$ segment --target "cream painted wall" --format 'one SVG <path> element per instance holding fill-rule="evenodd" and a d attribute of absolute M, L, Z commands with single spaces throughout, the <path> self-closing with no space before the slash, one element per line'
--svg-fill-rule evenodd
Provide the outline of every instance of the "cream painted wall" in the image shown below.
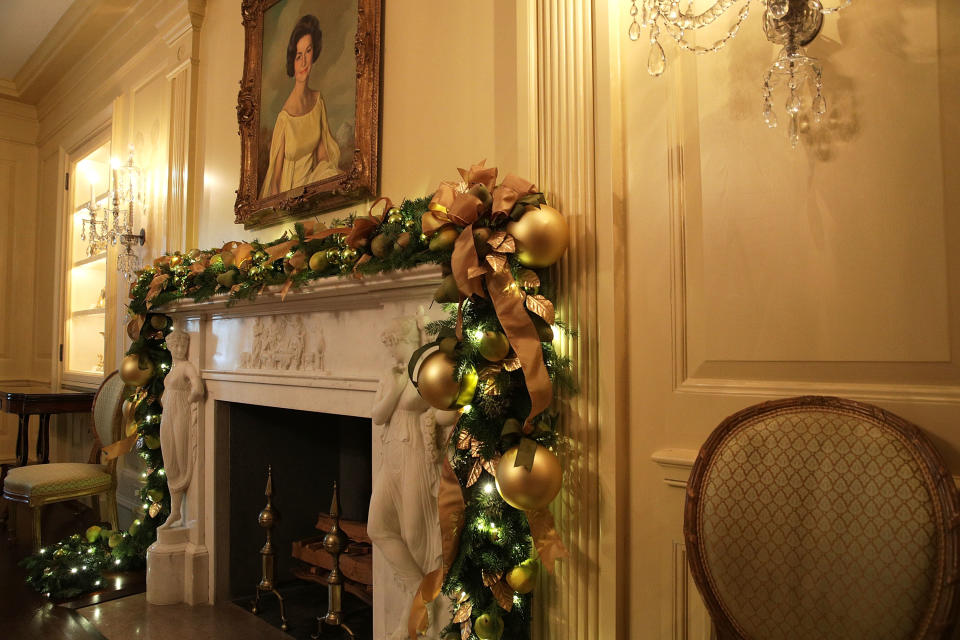
<path fill-rule="evenodd" d="M 960 472 L 960 196 L 956 157 L 960 144 L 957 43 L 960 9 L 950 0 L 919 0 L 909 3 L 854 2 L 848 10 L 827 18 L 822 36 L 808 48 L 811 55 L 824 58 L 824 91 L 830 110 L 823 126 L 813 128 L 794 152 L 783 128 L 767 130 L 761 116 L 761 76 L 777 51 L 763 39 L 758 16 L 753 14 L 725 51 L 697 58 L 666 45 L 669 65 L 661 79 L 646 76 L 647 38 L 635 43 L 626 40 L 627 11 L 618 14 L 621 49 L 626 229 L 627 250 L 618 282 L 626 290 L 629 351 L 629 484 L 631 520 L 629 538 L 630 638 L 709 638 L 709 623 L 686 571 L 682 532 L 683 484 L 697 449 L 723 417 L 760 400 L 811 393 L 844 396 L 877 404 L 919 424 L 930 433 L 955 473 Z"/>
<path fill-rule="evenodd" d="M 488 3 L 433 2 L 425 0 L 402 0 L 384 3 L 383 52 L 381 193 L 397 200 L 429 194 L 441 180 L 456 178 L 456 168 L 486 158 L 506 171 L 519 172 L 516 138 L 516 2 L 504 0 Z M 235 106 L 242 72 L 244 37 L 237 0 L 208 0 L 202 35 L 200 95 L 204 190 L 199 210 L 199 247 L 219 246 L 229 240 L 258 238 L 265 240 L 278 236 L 283 226 L 248 232 L 233 223 L 235 192 L 239 184 L 240 146 Z"/>

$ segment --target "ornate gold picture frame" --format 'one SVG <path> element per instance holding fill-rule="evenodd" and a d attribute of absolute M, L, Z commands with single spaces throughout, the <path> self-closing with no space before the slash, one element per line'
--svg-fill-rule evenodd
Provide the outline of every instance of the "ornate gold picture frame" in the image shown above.
<path fill-rule="evenodd" d="M 235 208 L 236 222 L 249 230 L 349 205 L 378 194 L 379 162 L 382 0 L 243 0 L 241 7 L 245 36 L 244 68 L 237 108 L 241 149 L 241 173 Z"/>

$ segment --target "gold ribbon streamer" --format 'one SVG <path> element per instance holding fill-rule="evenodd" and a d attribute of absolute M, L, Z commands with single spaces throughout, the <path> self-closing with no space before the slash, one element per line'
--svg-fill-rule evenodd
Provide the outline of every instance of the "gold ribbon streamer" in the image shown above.
<path fill-rule="evenodd" d="M 471 295 L 477 295 L 481 297 L 485 297 L 482 284 L 482 276 L 484 271 L 480 269 L 479 257 L 476 251 L 473 233 L 473 227 L 470 223 L 460 234 L 455 243 L 451 259 L 451 268 L 461 295 L 468 299 Z"/>
<path fill-rule="evenodd" d="M 438 496 L 438 510 L 442 541 L 442 566 L 424 576 L 412 602 L 408 623 L 409 636 L 411 640 L 417 640 L 418 634 L 426 630 L 428 619 L 426 606 L 438 597 L 446 574 L 456 557 L 463 525 L 465 506 L 461 487 L 449 460 L 445 457 L 441 472 Z"/>
<path fill-rule="evenodd" d="M 128 437 L 101 448 L 101 450 L 105 457 L 103 463 L 119 457 L 128 453 L 133 449 L 139 435 L 135 434 Z"/>
<path fill-rule="evenodd" d="M 509 269 L 494 270 L 486 275 L 487 288 L 499 320 L 510 343 L 519 358 L 531 404 L 531 410 L 525 421 L 528 424 L 549 406 L 553 397 L 552 383 L 543 360 L 542 349 L 538 333 L 524 306 L 524 295 L 515 281 Z"/>

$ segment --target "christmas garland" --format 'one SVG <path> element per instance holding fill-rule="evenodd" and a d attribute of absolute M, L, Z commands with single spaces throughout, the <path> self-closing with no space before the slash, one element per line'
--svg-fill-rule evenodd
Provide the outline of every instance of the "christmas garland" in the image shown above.
<path fill-rule="evenodd" d="M 557 394 L 574 392 L 569 360 L 553 347 L 554 332 L 562 326 L 554 317 L 548 266 L 561 257 L 567 245 L 567 224 L 531 183 L 510 174 L 497 186 L 497 170 L 479 164 L 461 172 L 461 183 L 442 183 L 432 197 L 405 201 L 397 208 L 388 200 L 375 202 L 368 216 L 349 218 L 330 230 L 313 221 L 295 225 L 295 235 L 269 242 L 229 243 L 222 248 L 165 255 L 140 272 L 130 291 L 128 332 L 133 342 L 121 367 L 121 376 L 136 390 L 124 403 L 128 446 L 144 459 L 141 517 L 124 533 L 91 527 L 85 538 L 74 536 L 25 560 L 30 585 L 56 598 L 96 589 L 107 571 L 142 567 L 146 550 L 169 513 L 170 503 L 159 444 L 160 398 L 171 357 L 164 344 L 172 323 L 156 308 L 180 299 L 202 300 L 224 293 L 233 301 L 254 298 L 267 287 L 280 286 L 282 293 L 312 280 L 334 276 L 355 277 L 439 263 L 444 276 L 434 296 L 449 312 L 449 318 L 427 325 L 435 340 L 416 352 L 410 362 L 410 377 L 426 401 L 437 408 L 459 410 L 441 480 L 439 502 L 444 555 L 442 568 L 425 577 L 410 611 L 410 638 L 426 627 L 426 605 L 442 592 L 453 600 L 452 620 L 443 638 L 493 640 L 530 638 L 531 595 L 540 565 L 551 572 L 555 560 L 566 555 L 546 507 L 559 491 L 562 471 L 555 455 L 557 414 L 548 407 Z"/>

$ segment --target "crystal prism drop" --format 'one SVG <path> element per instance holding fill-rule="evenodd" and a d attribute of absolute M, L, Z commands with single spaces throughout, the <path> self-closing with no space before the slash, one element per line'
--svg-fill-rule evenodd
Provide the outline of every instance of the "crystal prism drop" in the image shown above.
<path fill-rule="evenodd" d="M 826 113 L 826 104 L 825 100 L 819 93 L 814 99 L 812 107 L 817 120 L 818 122 L 822 115 Z"/>
<path fill-rule="evenodd" d="M 795 114 L 799 112 L 801 108 L 801 100 L 798 94 L 792 94 L 785 106 L 786 110 L 791 114 Z"/>
<path fill-rule="evenodd" d="M 641 27 L 635 20 L 630 26 L 628 32 L 629 39 L 633 41 L 637 41 L 640 37 L 641 33 Z"/>
<path fill-rule="evenodd" d="M 796 115 L 793 115 L 790 120 L 789 130 L 788 132 L 790 139 L 791 145 L 794 149 L 797 147 L 799 142 L 798 123 L 798 119 Z"/>
<path fill-rule="evenodd" d="M 664 72 L 666 63 L 665 56 L 662 46 L 656 40 L 651 43 L 648 59 L 648 73 L 653 76 L 659 76 Z"/>
<path fill-rule="evenodd" d="M 778 20 L 784 18 L 788 12 L 789 8 L 789 4 L 788 0 L 771 0 L 768 5 L 768 9 L 773 17 Z"/>
<path fill-rule="evenodd" d="M 774 128 L 778 125 L 776 114 L 769 107 L 764 110 L 764 120 L 769 128 Z"/>

